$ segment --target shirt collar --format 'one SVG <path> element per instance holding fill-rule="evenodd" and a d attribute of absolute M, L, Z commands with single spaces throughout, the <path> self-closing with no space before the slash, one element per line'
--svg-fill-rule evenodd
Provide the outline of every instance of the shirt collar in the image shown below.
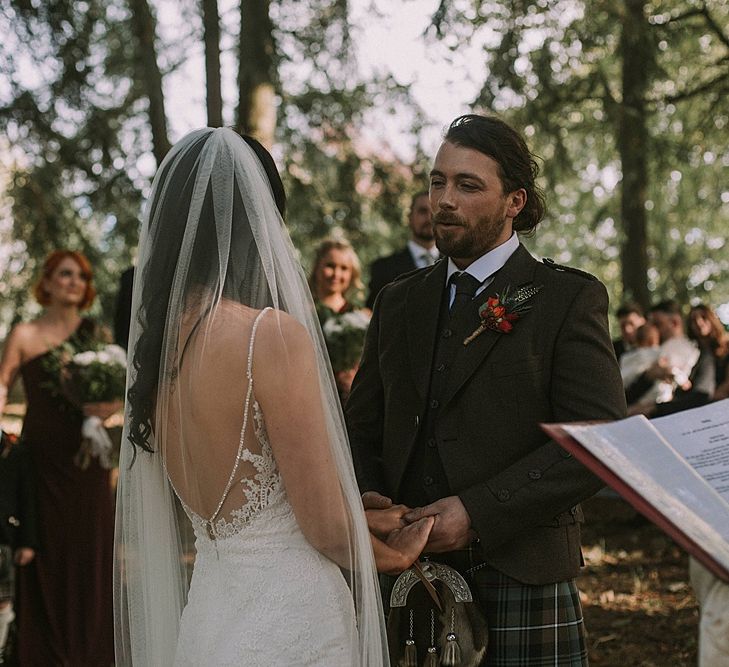
<path fill-rule="evenodd" d="M 468 266 L 465 271 L 482 283 L 503 267 L 511 255 L 515 252 L 519 245 L 519 240 L 516 232 L 513 232 L 510 238 L 505 242 L 489 251 L 480 257 Z M 448 263 L 446 279 L 446 285 L 453 274 L 460 271 L 451 258 L 449 258 Z"/>
<path fill-rule="evenodd" d="M 435 245 L 429 249 L 422 247 L 411 239 L 408 241 L 407 246 L 411 255 L 418 266 L 420 266 L 420 260 L 423 254 L 429 254 L 433 260 L 439 259 L 439 251 Z"/>

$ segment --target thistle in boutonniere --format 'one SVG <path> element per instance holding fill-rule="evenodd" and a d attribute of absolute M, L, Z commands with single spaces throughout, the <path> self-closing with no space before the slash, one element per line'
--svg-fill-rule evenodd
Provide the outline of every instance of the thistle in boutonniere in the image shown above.
<path fill-rule="evenodd" d="M 531 305 L 526 303 L 529 299 L 540 291 L 542 286 L 527 285 L 519 288 L 512 293 L 509 285 L 499 294 L 489 297 L 485 303 L 480 306 L 479 313 L 482 324 L 463 341 L 463 346 L 467 345 L 487 329 L 501 333 L 511 333 L 515 323 L 522 316 L 531 309 Z"/>

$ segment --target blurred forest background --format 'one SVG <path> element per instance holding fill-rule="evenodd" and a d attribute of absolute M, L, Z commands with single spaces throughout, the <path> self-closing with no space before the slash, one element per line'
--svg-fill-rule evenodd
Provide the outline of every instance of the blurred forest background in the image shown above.
<path fill-rule="evenodd" d="M 170 130 L 183 107 L 200 98 L 202 125 L 230 124 L 271 146 L 289 191 L 289 229 L 306 267 L 318 239 L 339 230 L 353 242 L 364 264 L 404 242 L 408 198 L 426 185 L 433 148 L 425 139 L 452 119 L 434 119 L 412 94 L 411 84 L 386 71 L 365 68 L 353 41 L 371 26 L 390 20 L 387 1 L 365 0 L 0 0 L 0 305 L 0 340 L 13 322 L 37 312 L 28 290 L 45 255 L 57 246 L 80 249 L 93 261 L 100 297 L 92 312 L 107 321 L 111 318 L 119 273 L 134 261 L 142 205 L 157 164 L 182 133 Z M 475 95 L 461 110 L 498 114 L 523 130 L 533 151 L 543 158 L 542 184 L 548 194 L 548 218 L 527 243 L 534 253 L 596 273 L 607 285 L 614 305 L 628 297 L 645 304 L 666 297 L 710 303 L 729 323 L 729 182 L 726 177 L 729 160 L 729 2 L 725 0 L 404 0 L 400 4 L 425 26 L 421 35 L 430 61 L 479 72 Z M 169 82 L 194 60 L 200 63 L 200 78 L 170 87 Z M 408 135 L 405 152 L 388 139 L 392 125 Z M 174 31 L 165 24 L 174 15 Z"/>

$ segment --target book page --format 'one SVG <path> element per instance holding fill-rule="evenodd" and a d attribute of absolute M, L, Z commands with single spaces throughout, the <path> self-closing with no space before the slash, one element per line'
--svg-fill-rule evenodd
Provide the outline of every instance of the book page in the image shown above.
<path fill-rule="evenodd" d="M 714 557 L 725 569 L 729 570 L 729 504 L 687 461 L 667 440 L 655 426 L 642 415 L 610 423 L 593 425 L 565 424 L 560 425 L 588 451 L 688 537 Z M 682 412 L 684 433 L 701 427 L 701 418 L 700 409 Z"/>
<path fill-rule="evenodd" d="M 656 428 L 680 455 L 729 503 L 729 398 L 703 407 L 697 410 L 687 411 L 652 420 Z"/>

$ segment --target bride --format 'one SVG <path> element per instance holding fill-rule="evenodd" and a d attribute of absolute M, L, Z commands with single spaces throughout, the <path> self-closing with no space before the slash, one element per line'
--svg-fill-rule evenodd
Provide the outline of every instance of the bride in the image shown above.
<path fill-rule="evenodd" d="M 396 573 L 408 567 L 421 552 L 432 526 L 432 518 L 393 532 L 384 543 L 369 533 L 354 477 L 342 417 L 313 303 L 282 220 L 286 197 L 272 158 L 258 142 L 224 128 L 193 131 L 175 146 L 158 169 L 145 215 L 133 296 L 126 417 L 120 465 L 115 550 L 115 615 L 117 664 L 146 666 L 179 665 L 385 665 L 387 656 L 375 562 L 380 571 Z M 194 554 L 181 546 L 174 494 L 195 530 Z M 186 562 L 195 559 L 189 587 Z"/>

